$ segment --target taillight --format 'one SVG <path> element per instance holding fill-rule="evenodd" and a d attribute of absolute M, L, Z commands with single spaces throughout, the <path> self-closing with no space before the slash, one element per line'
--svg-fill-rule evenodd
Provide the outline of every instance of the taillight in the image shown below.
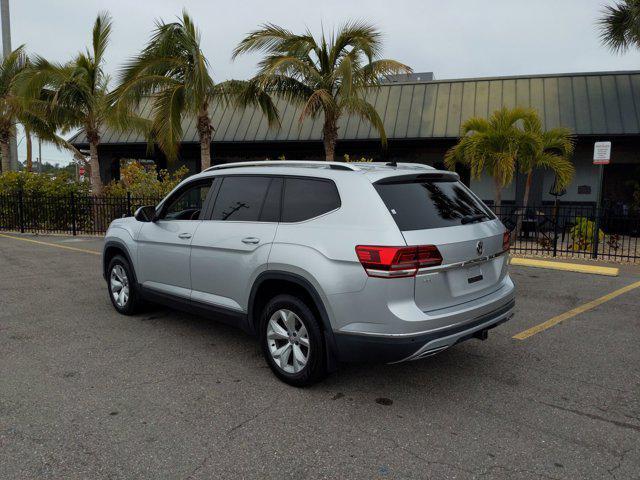
<path fill-rule="evenodd" d="M 502 248 L 503 246 L 503 251 L 508 251 L 510 248 L 510 230 L 509 232 L 508 230 L 503 233 L 503 243 Z"/>
<path fill-rule="evenodd" d="M 363 246 L 361 245 L 356 247 L 356 252 L 359 259 L 369 277 L 390 278 L 398 278 L 415 276 L 418 270 L 422 268 L 436 266 L 442 264 L 442 256 L 435 245 L 401 247 L 377 246 Z"/>

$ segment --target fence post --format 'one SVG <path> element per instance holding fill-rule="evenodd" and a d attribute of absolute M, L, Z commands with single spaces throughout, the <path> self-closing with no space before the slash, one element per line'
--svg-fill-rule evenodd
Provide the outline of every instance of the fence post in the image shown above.
<path fill-rule="evenodd" d="M 76 236 L 77 232 L 76 217 L 76 212 L 75 197 L 74 192 L 71 192 L 70 202 L 72 221 L 72 236 Z"/>
<path fill-rule="evenodd" d="M 592 256 L 593 260 L 598 258 L 599 242 L 599 233 L 601 224 L 602 208 L 598 205 L 596 209 L 594 227 L 593 249 Z"/>
<path fill-rule="evenodd" d="M 558 233 L 559 211 L 559 207 L 558 202 L 556 196 L 556 201 L 554 207 L 554 227 L 553 250 L 553 257 L 557 257 L 557 249 Z"/>
<path fill-rule="evenodd" d="M 129 191 L 127 191 L 127 210 L 129 218 L 131 215 L 132 217 L 132 211 L 131 196 L 131 192 Z"/>
<path fill-rule="evenodd" d="M 25 233 L 24 219 L 24 206 L 23 191 L 19 189 L 18 194 L 18 218 L 20 227 L 20 231 L 21 233 Z"/>

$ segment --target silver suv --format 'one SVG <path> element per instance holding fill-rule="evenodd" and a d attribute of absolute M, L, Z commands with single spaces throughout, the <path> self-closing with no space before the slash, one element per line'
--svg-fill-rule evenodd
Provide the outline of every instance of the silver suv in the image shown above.
<path fill-rule="evenodd" d="M 488 330 L 511 318 L 514 306 L 514 286 L 508 274 L 509 233 L 491 211 L 452 173 L 417 164 L 266 161 L 218 165 L 185 180 L 158 205 L 139 208 L 134 217 L 115 220 L 108 229 L 103 254 L 103 268 L 111 301 L 118 312 L 132 315 L 146 300 L 216 316 L 258 336 L 267 363 L 281 380 L 302 387 L 317 381 L 343 361 L 377 361 L 391 363 L 424 358 L 469 338 L 486 339 Z"/>

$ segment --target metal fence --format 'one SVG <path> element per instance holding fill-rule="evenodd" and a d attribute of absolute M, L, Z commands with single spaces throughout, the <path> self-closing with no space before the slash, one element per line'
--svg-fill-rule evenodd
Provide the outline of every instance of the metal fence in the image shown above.
<path fill-rule="evenodd" d="M 606 210 L 599 211 L 593 206 L 559 205 L 547 205 L 524 208 L 512 205 L 504 205 L 493 210 L 512 233 L 512 251 L 516 253 L 581 258 L 595 258 L 640 263 L 640 214 L 623 214 Z M 91 234 L 103 234 L 113 219 L 132 215 L 139 206 L 157 204 L 161 198 L 123 196 L 119 197 L 70 196 L 39 196 L 20 194 L 14 195 L 0 195 L 0 230 L 7 230 L 36 233 Z"/>
<path fill-rule="evenodd" d="M 640 215 L 632 213 L 623 214 L 609 210 L 600 210 L 593 206 L 559 205 L 547 205 L 524 208 L 520 206 L 504 205 L 493 210 L 512 233 L 512 251 L 516 253 L 581 258 L 593 258 L 640 263 Z"/>
<path fill-rule="evenodd" d="M 133 197 L 129 194 L 121 197 L 103 197 L 71 195 L 65 196 L 52 196 L 30 195 L 19 193 L 15 195 L 0 195 L 0 230 L 9 230 L 36 233 L 59 233 L 75 235 L 82 234 L 92 235 L 105 233 L 108 226 L 112 220 L 125 216 L 131 216 L 139 206 L 158 204 L 160 198 L 138 197 Z"/>

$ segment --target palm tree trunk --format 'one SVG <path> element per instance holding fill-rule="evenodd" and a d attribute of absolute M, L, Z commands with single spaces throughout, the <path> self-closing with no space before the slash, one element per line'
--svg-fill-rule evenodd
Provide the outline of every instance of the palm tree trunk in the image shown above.
<path fill-rule="evenodd" d="M 523 198 L 523 207 L 520 215 L 518 215 L 517 222 L 516 231 L 518 235 L 520 234 L 524 217 L 526 215 L 528 204 L 531 186 L 532 180 L 532 171 L 529 171 L 526 178 L 525 187 Z"/>
<path fill-rule="evenodd" d="M 502 197 L 501 198 L 502 190 L 502 186 L 498 179 L 494 179 L 495 194 L 494 201 L 494 209 L 495 213 L 499 215 L 500 213 L 499 211 L 500 209 Z"/>
<path fill-rule="evenodd" d="M 31 135 L 29 129 L 25 128 L 26 148 L 26 172 L 32 172 L 33 167 L 32 156 L 32 140 Z"/>
<path fill-rule="evenodd" d="M 211 166 L 211 153 L 212 127 L 208 112 L 208 106 L 205 105 L 202 109 L 198 117 L 198 121 L 197 126 L 200 140 L 201 162 L 200 169 L 203 171 Z"/>
<path fill-rule="evenodd" d="M 325 161 L 334 161 L 335 155 L 335 148 L 338 136 L 337 119 L 331 118 L 326 118 L 323 129 L 323 138 L 325 154 Z"/>
<path fill-rule="evenodd" d="M 100 172 L 100 167 L 98 153 L 98 139 L 94 139 L 89 141 L 90 153 L 90 178 L 93 196 L 97 196 L 101 195 L 103 190 L 103 186 L 101 177 Z"/>
<path fill-rule="evenodd" d="M 10 171 L 10 158 L 9 137 L 5 138 L 0 138 L 0 152 L 2 157 L 1 162 L 1 173 L 5 173 Z"/>

